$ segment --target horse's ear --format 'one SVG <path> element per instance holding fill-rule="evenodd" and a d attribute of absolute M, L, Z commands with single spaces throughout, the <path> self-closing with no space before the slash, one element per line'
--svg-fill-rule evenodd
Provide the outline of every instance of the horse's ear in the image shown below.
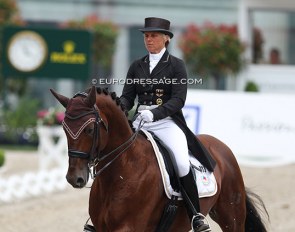
<path fill-rule="evenodd" d="M 96 102 L 96 88 L 97 87 L 93 86 L 92 87 L 86 99 L 85 98 L 85 102 L 89 107 L 93 107 Z"/>
<path fill-rule="evenodd" d="M 64 96 L 59 94 L 52 89 L 50 89 L 51 92 L 58 101 L 66 108 L 68 104 L 69 100 L 70 99 Z"/>

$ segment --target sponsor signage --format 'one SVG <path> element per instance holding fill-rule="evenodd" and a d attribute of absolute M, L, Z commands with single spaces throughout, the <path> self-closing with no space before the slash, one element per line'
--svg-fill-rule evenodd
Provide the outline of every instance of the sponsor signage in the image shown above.
<path fill-rule="evenodd" d="M 64 78 L 85 79 L 89 77 L 91 64 L 91 45 L 92 36 L 89 31 L 81 30 L 60 29 L 28 27 L 5 27 L 4 32 L 3 41 L 4 47 L 2 59 L 3 63 L 3 74 L 7 77 L 36 77 L 59 78 Z"/>
<path fill-rule="evenodd" d="M 191 90 L 188 92 L 186 105 L 184 112 L 188 124 L 192 131 L 199 134 L 209 134 L 219 139 L 230 147 L 233 152 L 240 163 L 244 164 L 264 166 L 279 165 L 295 162 L 295 151 L 294 147 L 295 135 L 295 94 L 278 94 L 256 93 L 213 91 Z"/>

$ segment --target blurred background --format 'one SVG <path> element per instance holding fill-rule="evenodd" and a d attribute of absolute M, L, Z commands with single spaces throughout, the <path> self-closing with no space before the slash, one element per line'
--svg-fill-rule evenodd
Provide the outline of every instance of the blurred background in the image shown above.
<path fill-rule="evenodd" d="M 16 1 L 1 0 L 0 22 L 1 28 L 1 42 L 0 111 L 1 121 L 11 128 L 33 126 L 39 111 L 57 105 L 47 89 L 52 88 L 69 96 L 90 86 L 93 82 L 99 85 L 106 86 L 120 94 L 123 84 L 109 84 L 111 79 L 121 80 L 125 78 L 129 66 L 132 61 L 146 54 L 142 36 L 138 29 L 143 27 L 144 18 L 151 16 L 167 18 L 171 21 L 171 29 L 175 35 L 168 49 L 173 55 L 183 58 L 186 62 L 190 78 L 198 79 L 188 88 L 199 89 L 233 91 L 257 91 L 265 93 L 293 93 L 295 88 L 294 77 L 295 21 L 294 4 L 290 1 L 283 1 L 279 4 L 274 1 L 228 0 L 212 1 L 140 1 L 127 0 L 109 1 L 95 1 L 91 0 L 75 1 L 66 0 L 58 1 L 33 1 L 28 0 Z M 43 57 L 22 58 L 21 47 L 16 34 L 27 30 L 35 32 L 42 37 L 46 47 L 39 53 L 45 53 Z M 5 140 L 1 131 L 8 130 L 1 122 L 0 141 Z M 33 62 L 32 67 L 18 67 L 17 62 L 27 66 L 26 62 Z M 73 60 L 84 55 L 84 63 Z M 32 130 L 27 130 L 25 137 L 30 137 Z M 17 119 L 25 112 L 30 116 Z M 25 138 L 18 138 L 20 143 L 26 143 Z M 14 111 L 13 116 L 9 115 L 11 110 Z"/>
<path fill-rule="evenodd" d="M 0 0 L 0 167 L 0 212 L 2 203 L 5 211 L 23 199 L 28 199 L 56 192 L 69 191 L 64 177 L 67 164 L 67 149 L 66 140 L 60 124 L 64 116 L 63 110 L 49 92 L 50 88 L 70 97 L 94 84 L 98 86 L 106 87 L 120 95 L 123 85 L 113 80 L 124 80 L 131 61 L 146 55 L 142 34 L 138 29 L 143 27 L 145 17 L 159 17 L 169 19 L 174 36 L 168 48 L 171 54 L 181 58 L 185 61 L 190 80 L 188 98 L 184 111 L 188 124 L 195 133 L 207 133 L 219 138 L 232 148 L 250 184 L 259 185 L 250 173 L 274 176 L 284 175 L 284 184 L 289 191 L 279 194 L 288 196 L 288 192 L 294 190 L 290 176 L 294 175 L 295 150 L 293 146 L 295 139 L 295 6 L 294 0 L 185 0 L 181 1 L 171 0 L 49 0 Z M 295 214 L 290 208 L 290 204 L 284 201 L 273 206 L 270 214 L 275 218 L 285 209 L 285 215 Z M 270 182 L 268 187 L 257 188 L 269 203 L 277 201 L 273 197 L 265 195 L 273 190 Z M 273 227 L 272 231 L 295 231 L 295 226 L 291 224 L 286 226 L 281 224 L 279 228 Z M 84 201 L 80 204 L 85 210 L 83 216 L 87 215 L 87 189 L 82 193 Z M 25 187 L 14 188 L 24 182 L 30 185 L 35 182 L 35 191 Z M 47 177 L 41 170 L 48 170 L 52 179 Z M 20 178 L 28 173 L 33 172 L 24 180 Z M 11 223 L 12 218 L 6 218 L 6 224 Z M 24 226 L 34 231 L 40 231 L 29 226 Z M 6 231 L 19 231 L 12 227 Z M 73 227 L 70 231 L 82 231 Z M 26 211 L 31 205 L 23 206 Z M 15 186 L 8 190 L 7 185 Z M 283 167 L 287 171 L 281 173 Z M 277 177 L 278 182 L 283 180 Z"/>
<path fill-rule="evenodd" d="M 227 0 L 217 1 L 140 1 L 127 0 L 109 1 L 95 1 L 91 0 L 75 1 L 66 0 L 58 1 L 41 1 L 27 0 L 17 1 L 1 0 L 0 11 L 1 42 L 0 110 L 1 125 L 0 140 L 7 143 L 14 142 L 2 133 L 10 128 L 28 128 L 35 125 L 38 111 L 43 110 L 56 105 L 56 101 L 50 96 L 48 89 L 52 88 L 69 96 L 94 84 L 106 86 L 120 94 L 123 84 L 109 84 L 112 79 L 120 80 L 124 79 L 130 64 L 133 60 L 146 54 L 139 28 L 143 27 L 144 18 L 151 16 L 167 18 L 171 21 L 171 29 L 175 35 L 169 46 L 170 52 L 186 61 L 189 77 L 197 79 L 189 88 L 231 91 L 257 91 L 265 93 L 294 93 L 295 36 L 294 32 L 295 22 L 294 3 L 286 0 L 279 3 L 275 1 Z M 22 31 L 32 31 L 41 36 L 44 48 L 39 51 L 39 57 L 25 58 L 21 53 L 22 49 L 17 34 Z M 37 143 L 29 128 L 25 134 L 17 138 L 18 143 Z M 38 53 L 38 41 L 35 49 L 31 48 L 32 53 Z M 80 56 L 85 61 L 74 60 Z M 31 67 L 26 67 L 29 62 L 33 62 Z M 29 117 L 20 117 L 26 113 Z M 31 136 L 31 141 L 25 141 Z M 12 117 L 10 111 L 14 112 Z"/>

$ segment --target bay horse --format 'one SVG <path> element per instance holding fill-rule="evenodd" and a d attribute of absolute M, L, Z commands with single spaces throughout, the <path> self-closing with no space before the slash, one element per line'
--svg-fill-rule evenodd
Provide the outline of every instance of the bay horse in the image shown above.
<path fill-rule="evenodd" d="M 96 232 L 155 232 L 168 199 L 165 194 L 159 168 L 150 142 L 142 135 L 132 129 L 119 99 L 114 93 L 110 93 L 106 90 L 92 86 L 87 92 L 80 92 L 71 99 L 55 92 L 52 88 L 51 91 L 56 98 L 66 109 L 66 114 L 63 125 L 68 141 L 69 164 L 66 179 L 75 188 L 83 188 L 87 184 L 90 173 L 90 166 L 95 171 L 95 177 L 91 187 L 89 201 L 89 214 Z M 200 198 L 201 214 L 210 216 L 220 227 L 225 232 L 266 232 L 266 226 L 261 214 L 268 214 L 263 202 L 260 197 L 245 188 L 240 168 L 232 152 L 224 143 L 209 135 L 197 135 L 199 139 L 210 152 L 217 164 L 214 170 L 218 188 L 217 192 L 213 197 Z M 169 231 L 174 232 L 186 232 L 191 229 L 189 218 L 184 205 L 181 201 L 177 212 Z"/>

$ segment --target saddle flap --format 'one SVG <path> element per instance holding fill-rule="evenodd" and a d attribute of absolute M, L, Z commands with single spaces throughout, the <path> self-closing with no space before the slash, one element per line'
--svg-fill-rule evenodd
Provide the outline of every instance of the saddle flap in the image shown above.
<path fill-rule="evenodd" d="M 178 180 L 178 187 L 179 185 L 178 175 L 177 178 L 170 177 L 169 172 L 171 172 L 171 165 L 176 167 L 176 164 L 173 164 L 173 160 L 169 154 L 170 159 L 166 157 L 166 162 L 156 141 L 151 133 L 143 129 L 141 129 L 146 138 L 150 141 L 153 147 L 158 163 L 161 174 L 165 192 L 168 198 L 171 199 L 172 196 L 181 196 L 179 189 L 172 186 L 172 181 L 169 180 L 173 179 L 175 182 L 175 179 Z M 199 195 L 200 198 L 205 197 L 209 197 L 215 195 L 217 191 L 217 183 L 215 177 L 213 173 L 208 171 L 196 158 L 190 155 L 190 161 L 194 171 L 195 177 L 197 183 Z M 163 142 L 159 143 L 164 147 L 168 152 L 170 149 L 163 145 Z M 168 168 L 165 164 L 171 162 Z M 174 177 L 176 175 L 175 170 L 173 172 Z M 182 198 L 180 197 L 177 199 L 181 200 Z M 158 137 L 157 140 L 160 141 Z"/>
<path fill-rule="evenodd" d="M 172 187 L 176 192 L 180 192 L 180 181 L 177 172 L 177 165 L 175 159 L 173 158 L 172 151 L 163 143 L 161 139 L 156 136 L 153 132 L 149 131 L 147 132 L 150 133 L 155 142 L 158 147 L 160 154 L 162 157 L 164 161 L 166 171 L 167 171 Z"/>

